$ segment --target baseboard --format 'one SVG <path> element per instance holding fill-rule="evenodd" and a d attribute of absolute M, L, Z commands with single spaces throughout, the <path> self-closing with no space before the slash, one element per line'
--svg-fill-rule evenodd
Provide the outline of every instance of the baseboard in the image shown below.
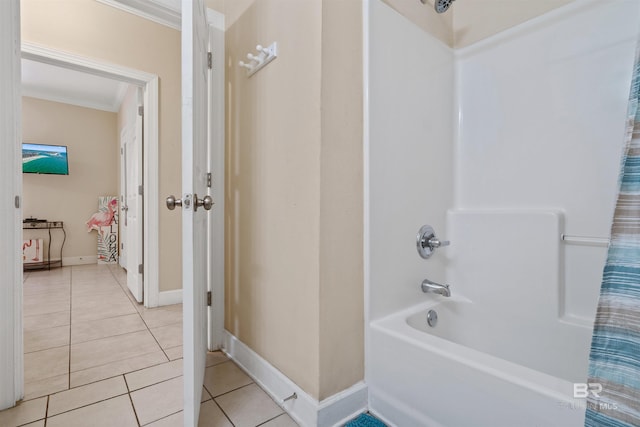
<path fill-rule="evenodd" d="M 224 337 L 224 348 L 226 353 L 263 389 L 300 425 L 306 427 L 316 426 L 325 427 L 342 426 L 348 420 L 367 410 L 368 393 L 366 384 L 361 382 L 320 402 L 308 394 L 277 369 L 230 333 L 225 330 Z M 288 397 L 296 393 L 297 398 L 283 401 Z"/>
<path fill-rule="evenodd" d="M 63 266 L 84 265 L 89 264 L 97 264 L 97 255 L 85 255 L 87 256 L 65 257 L 62 258 Z"/>
<path fill-rule="evenodd" d="M 182 303 L 183 299 L 182 298 L 182 289 L 178 289 L 176 290 L 164 291 L 160 291 L 159 294 L 158 306 L 163 306 L 177 304 Z"/>

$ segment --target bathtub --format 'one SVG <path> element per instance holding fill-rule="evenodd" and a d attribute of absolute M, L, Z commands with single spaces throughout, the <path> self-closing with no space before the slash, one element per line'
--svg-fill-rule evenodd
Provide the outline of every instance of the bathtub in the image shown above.
<path fill-rule="evenodd" d="M 391 425 L 401 427 L 428 426 L 519 427 L 582 426 L 584 422 L 585 399 L 573 399 L 574 383 L 586 383 L 591 330 L 559 321 L 545 323 L 519 316 L 517 310 L 506 316 L 484 311 L 477 305 L 462 297 L 454 296 L 450 298 L 434 297 L 428 302 L 372 322 L 369 337 L 369 353 L 368 379 L 371 410 Z M 427 325 L 427 312 L 434 309 L 439 316 L 435 328 Z"/>

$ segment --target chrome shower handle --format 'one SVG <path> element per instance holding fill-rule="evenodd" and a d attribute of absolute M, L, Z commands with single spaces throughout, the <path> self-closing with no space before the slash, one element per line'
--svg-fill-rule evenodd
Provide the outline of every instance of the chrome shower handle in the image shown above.
<path fill-rule="evenodd" d="M 429 246 L 433 249 L 450 245 L 450 241 L 446 240 L 442 241 L 435 237 L 433 237 L 427 242 Z"/>
<path fill-rule="evenodd" d="M 420 229 L 417 235 L 416 240 L 416 247 L 419 254 L 422 258 L 427 259 L 432 255 L 433 251 L 437 248 L 450 245 L 450 241 L 445 240 L 441 240 L 436 237 L 434 229 L 429 225 L 423 225 Z"/>

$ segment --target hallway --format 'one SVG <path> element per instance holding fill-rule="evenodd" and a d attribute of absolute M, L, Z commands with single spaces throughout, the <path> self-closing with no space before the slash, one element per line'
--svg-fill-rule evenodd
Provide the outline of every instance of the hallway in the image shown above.
<path fill-rule="evenodd" d="M 16 407 L 0 412 L 0 426 L 7 427 L 133 426 L 173 427 L 182 425 L 182 304 L 148 309 L 135 302 L 126 287 L 126 272 L 116 265 L 83 265 L 36 272 L 24 272 L 24 331 L 25 399 Z M 239 368 L 221 352 L 208 353 L 202 400 L 199 426 L 235 427 L 292 427 L 298 425 Z"/>

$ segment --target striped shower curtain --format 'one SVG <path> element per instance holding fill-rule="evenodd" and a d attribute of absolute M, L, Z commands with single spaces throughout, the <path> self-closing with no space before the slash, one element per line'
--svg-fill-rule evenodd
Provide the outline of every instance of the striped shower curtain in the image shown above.
<path fill-rule="evenodd" d="M 638 106 L 640 99 L 640 64 L 637 52 L 629 103 L 626 142 L 621 165 L 620 186 L 611 232 L 611 241 L 604 270 L 590 353 L 587 404 L 585 426 L 592 427 L 614 426 L 619 427 L 640 426 L 640 112 Z"/>

